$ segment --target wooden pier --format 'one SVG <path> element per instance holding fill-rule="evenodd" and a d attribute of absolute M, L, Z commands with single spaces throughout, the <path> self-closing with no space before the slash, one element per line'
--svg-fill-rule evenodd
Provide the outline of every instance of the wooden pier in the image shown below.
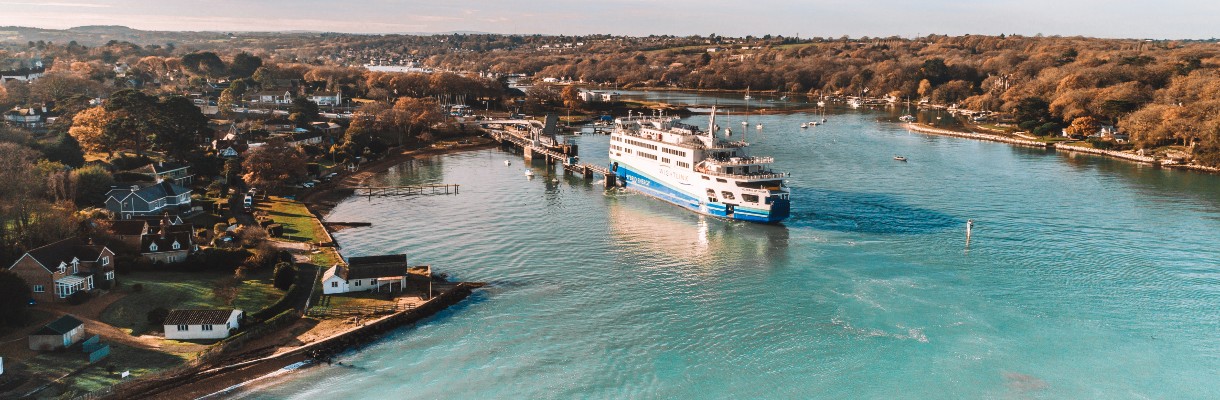
<path fill-rule="evenodd" d="M 516 129 L 500 129 L 491 127 L 526 123 L 530 121 L 492 121 L 483 125 L 488 135 L 501 144 L 521 148 L 525 161 L 531 161 L 538 157 L 543 157 L 548 165 L 562 164 L 565 171 L 583 175 L 586 180 L 591 180 L 598 174 L 605 176 L 605 188 L 612 188 L 618 186 L 618 178 L 616 173 L 603 166 L 577 162 L 576 146 L 562 145 L 550 147 L 535 144 L 535 141 L 526 136 L 530 132 Z"/>
<path fill-rule="evenodd" d="M 355 195 L 362 196 L 385 196 L 416 195 L 459 194 L 459 184 L 427 184 L 423 185 L 382 186 L 370 186 L 354 187 Z"/>

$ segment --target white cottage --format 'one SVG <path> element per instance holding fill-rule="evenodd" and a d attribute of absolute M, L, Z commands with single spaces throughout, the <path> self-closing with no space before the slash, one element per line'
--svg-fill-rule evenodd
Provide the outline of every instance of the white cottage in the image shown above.
<path fill-rule="evenodd" d="M 337 264 L 326 271 L 322 278 L 323 294 L 334 294 L 365 291 L 393 291 L 397 285 L 398 290 L 402 290 L 406 284 L 408 272 L 407 258 L 405 254 L 361 257 L 350 257 L 347 265 Z"/>
<path fill-rule="evenodd" d="M 226 339 L 232 332 L 240 327 L 240 322 L 243 316 L 243 311 L 232 309 L 198 310 L 181 310 L 177 309 L 171 311 L 164 322 L 165 339 L 183 340 Z"/>

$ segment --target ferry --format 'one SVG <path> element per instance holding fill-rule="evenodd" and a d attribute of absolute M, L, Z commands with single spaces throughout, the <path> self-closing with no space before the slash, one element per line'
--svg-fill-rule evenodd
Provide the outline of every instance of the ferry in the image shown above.
<path fill-rule="evenodd" d="M 768 165 L 775 161 L 772 157 L 753 156 L 748 153 L 749 142 L 733 141 L 729 132 L 722 136 L 717 134 L 716 111 L 713 106 L 707 130 L 682 123 L 674 116 L 632 116 L 616 119 L 609 150 L 610 169 L 623 179 L 625 188 L 663 200 L 699 213 L 727 219 L 764 223 L 776 223 L 790 217 L 790 190 L 784 182 L 785 174 L 771 170 Z"/>

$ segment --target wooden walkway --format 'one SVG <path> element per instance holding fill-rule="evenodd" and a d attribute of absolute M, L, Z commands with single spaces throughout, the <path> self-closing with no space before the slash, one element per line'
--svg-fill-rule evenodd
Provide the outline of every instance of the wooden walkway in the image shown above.
<path fill-rule="evenodd" d="M 355 194 L 361 196 L 386 196 L 409 195 L 459 194 L 459 184 L 427 184 L 425 185 L 380 186 L 363 186 L 354 188 Z"/>
<path fill-rule="evenodd" d="M 516 131 L 497 129 L 489 129 L 486 133 L 501 144 L 509 144 L 523 149 L 526 161 L 539 156 L 545 157 L 548 163 L 556 161 L 560 162 L 565 170 L 574 173 L 583 175 L 586 180 L 592 180 L 597 173 L 605 177 L 605 187 L 610 188 L 617 186 L 618 182 L 617 175 L 606 167 L 592 164 L 575 162 L 575 154 L 568 154 L 548 148 L 534 145 L 532 140 L 522 136 Z"/>

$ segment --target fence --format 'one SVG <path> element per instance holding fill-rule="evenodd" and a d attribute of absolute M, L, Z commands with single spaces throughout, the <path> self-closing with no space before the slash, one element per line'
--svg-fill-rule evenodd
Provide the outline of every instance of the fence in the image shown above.
<path fill-rule="evenodd" d="M 353 306 L 341 306 L 337 307 L 321 306 L 312 307 L 308 311 L 307 315 L 313 317 L 329 318 L 387 314 L 413 309 L 415 307 L 398 304 L 388 305 L 362 306 L 357 305 Z"/>

